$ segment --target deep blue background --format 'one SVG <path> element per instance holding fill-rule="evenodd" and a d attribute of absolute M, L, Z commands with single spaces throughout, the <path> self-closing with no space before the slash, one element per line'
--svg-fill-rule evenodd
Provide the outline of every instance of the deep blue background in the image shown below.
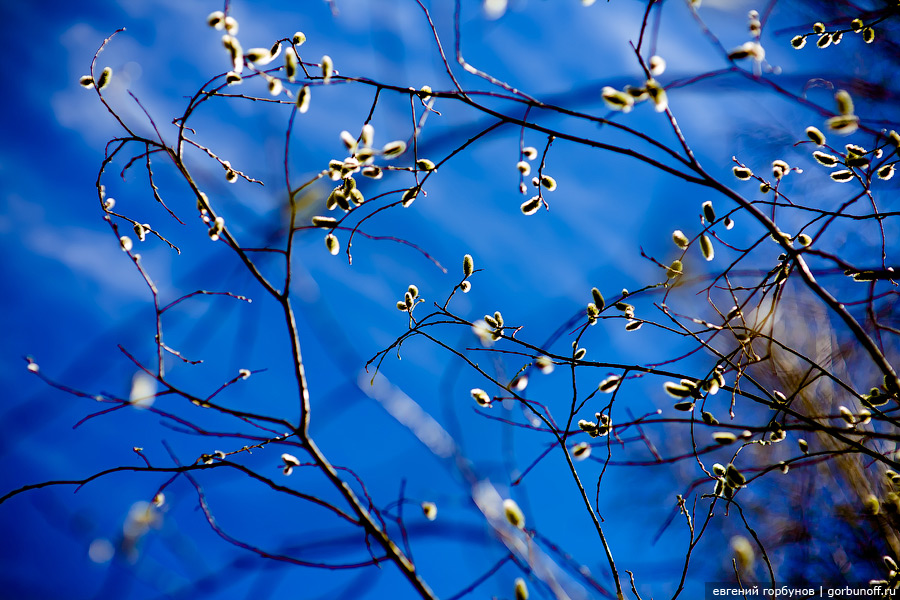
<path fill-rule="evenodd" d="M 127 27 L 100 56 L 97 69 L 111 65 L 116 76 L 106 95 L 129 123 L 149 135 L 147 121 L 124 91 L 131 89 L 172 140 L 170 121 L 203 82 L 228 68 L 218 34 L 204 22 L 217 3 L 161 1 L 13 3 L 6 7 L 4 42 L 9 63 L 0 162 L 0 281 L 4 281 L 0 378 L 5 389 L 0 415 L 0 491 L 44 480 L 78 478 L 118 464 L 140 464 L 131 447 L 141 446 L 156 466 L 172 465 L 160 441 L 167 440 L 180 460 L 191 463 L 202 452 L 237 449 L 240 442 L 188 436 L 164 427 L 149 412 L 126 409 L 71 427 L 88 413 L 108 407 L 51 389 L 25 370 L 24 355 L 32 355 L 48 378 L 93 393 L 127 396 L 134 367 L 115 346 L 120 343 L 142 361 L 153 361 L 153 313 L 147 288 L 101 218 L 94 185 L 105 141 L 121 132 L 91 92 L 77 86 L 101 40 L 119 27 Z M 527 218 L 518 211 L 518 130 L 507 126 L 440 169 L 411 208 L 388 211 L 368 222 L 368 233 L 399 236 L 422 246 L 448 269 L 447 275 L 407 246 L 356 239 L 353 265 L 326 253 L 319 232 L 301 236 L 295 264 L 295 304 L 313 400 L 313 434 L 334 463 L 353 467 L 382 507 L 396 497 L 404 479 L 408 498 L 438 502 L 439 519 L 428 524 L 412 505 L 405 508 L 419 570 L 441 596 L 453 595 L 505 553 L 484 525 L 451 464 L 437 458 L 360 391 L 356 378 L 364 362 L 403 332 L 407 318 L 393 307 L 410 283 L 416 283 L 427 302 L 442 301 L 460 278 L 462 255 L 471 253 L 480 269 L 471 292 L 450 306 L 470 319 L 501 309 L 508 324 L 525 325 L 519 337 L 538 344 L 587 302 L 592 285 L 610 295 L 660 279 L 660 269 L 639 257 L 640 248 L 664 261 L 674 258 L 671 229 L 696 233 L 703 192 L 631 160 L 556 141 L 546 168 L 560 182 L 549 211 Z M 0 595 L 10 598 L 301 597 L 412 597 L 393 566 L 356 572 L 309 571 L 265 561 L 216 539 L 198 510 L 196 494 L 183 478 L 169 488 L 160 528 L 144 536 L 138 553 L 98 564 L 87 556 L 92 540 L 118 542 L 131 505 L 150 499 L 166 477 L 123 473 L 95 481 L 74 494 L 70 485 L 18 495 L 0 508 Z M 162 197 L 188 224 L 180 227 L 154 203 L 140 167 L 119 180 L 120 161 L 107 172 L 107 193 L 117 199 L 117 210 L 158 227 L 183 250 L 180 256 L 152 238 L 139 248 L 166 302 L 195 289 L 226 290 L 253 298 L 250 305 L 222 297 L 200 298 L 167 315 L 167 342 L 204 365 L 168 364 L 174 381 L 206 395 L 243 368 L 266 369 L 220 397 L 236 408 L 296 418 L 287 341 L 276 310 L 224 246 L 211 244 L 197 221 L 189 192 L 160 159 L 154 160 Z M 463 46 L 468 61 L 532 95 L 603 116 L 600 87 L 640 83 L 640 71 L 627 42 L 637 38 L 642 3 L 530 2 L 514 2 L 501 20 L 487 20 L 473 3 L 463 11 Z M 525 507 L 529 522 L 591 569 L 609 587 L 603 553 L 559 456 L 551 454 L 512 492 L 508 482 L 542 451 L 547 440 L 476 416 L 467 390 L 488 385 L 448 353 L 420 339 L 385 360 L 384 373 L 444 425 L 487 478 Z M 309 62 L 329 53 L 341 73 L 406 86 L 452 89 L 415 2 L 337 1 L 341 16 L 333 17 L 326 2 L 235 2 L 244 49 L 304 30 L 309 40 L 300 52 Z M 199 140 L 266 185 L 226 184 L 221 168 L 195 152 L 189 161 L 197 178 L 241 240 L 265 240 L 283 221 L 284 187 L 280 163 L 289 108 L 213 101 L 193 121 Z M 814 183 L 823 178 L 791 144 L 820 119 L 788 100 L 736 80 L 736 86 L 705 84 L 669 92 L 671 105 L 696 153 L 711 172 L 727 176 L 734 154 L 762 169 L 775 157 L 807 167 Z M 619 567 L 633 569 L 642 592 L 662 598 L 674 588 L 686 539 L 680 521 L 651 546 L 678 493 L 697 473 L 684 469 L 615 469 L 606 475 L 600 507 Z M 217 519 L 231 534 L 261 547 L 313 560 L 366 560 L 361 537 L 307 506 L 285 500 L 233 472 L 199 474 Z M 343 157 L 339 131 L 359 131 L 374 96 L 370 85 L 315 87 L 310 112 L 298 118 L 291 146 L 291 176 L 298 182 Z M 728 64 L 704 39 L 683 5 L 668 3 L 657 48 L 669 65 L 663 84 Z M 618 325 L 593 328 L 582 342 L 596 360 L 655 362 L 680 351 L 651 330 L 629 335 Z M 420 155 L 440 159 L 486 122 L 478 113 L 438 100 L 420 139 Z M 788 36 L 765 33 L 769 62 L 784 68 L 783 85 L 797 91 L 822 57 L 789 49 Z M 728 48 L 747 40 L 745 2 L 705 3 L 701 12 Z M 375 114 L 376 145 L 409 135 L 409 103 L 404 97 L 385 93 Z M 561 416 L 568 404 L 565 369 L 534 381 L 532 394 Z M 638 415 L 669 405 L 656 381 L 632 386 L 626 407 Z M 224 432 L 249 429 L 164 397 L 156 405 Z M 663 117 L 642 104 L 624 122 L 673 143 Z M 278 479 L 280 448 L 271 447 L 244 457 L 247 464 Z M 522 573 L 508 565 L 477 593 L 511 597 L 511 580 Z M 446 50 L 452 54 L 451 3 L 435 3 L 433 14 Z M 297 471 L 290 481 L 297 489 L 334 497 L 320 477 Z M 560 118 L 544 123 L 615 143 L 623 138 Z M 729 562 L 719 551 L 692 573 L 693 587 Z M 399 174 L 363 188 L 370 195 L 410 184 Z M 446 329 L 443 338 L 459 349 L 476 344 L 469 331 Z M 455 69 L 465 87 L 488 89 L 488 84 Z M 775 11 L 772 21 L 794 25 L 807 18 Z M 727 534 L 711 532 L 707 541 L 714 550 L 727 543 Z M 324 184 L 305 215 L 321 214 Z M 848 38 L 839 51 L 855 57 L 860 40 Z M 588 390 L 607 373 L 590 373 L 579 383 Z M 828 105 L 830 91 L 811 90 L 809 98 Z M 759 231 L 735 228 L 733 240 L 750 239 Z M 543 149 L 544 138 L 527 132 L 524 143 Z M 600 466 L 583 462 L 586 480 L 592 482 Z M 258 82 L 247 82 L 240 91 L 265 95 Z M 571 341 L 565 334 L 553 348 L 562 353 Z"/>

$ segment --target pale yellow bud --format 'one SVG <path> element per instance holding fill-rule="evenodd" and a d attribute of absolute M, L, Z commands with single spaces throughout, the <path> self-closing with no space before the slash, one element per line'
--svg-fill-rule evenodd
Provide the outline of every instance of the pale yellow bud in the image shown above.
<path fill-rule="evenodd" d="M 108 86 L 111 80 L 112 76 L 112 70 L 109 66 L 103 69 L 97 81 L 97 88 L 101 90 Z"/>
<path fill-rule="evenodd" d="M 297 96 L 296 104 L 298 112 L 302 113 L 306 113 L 308 111 L 310 102 L 310 91 L 308 86 L 303 86 L 299 92 Z"/>
<path fill-rule="evenodd" d="M 331 255 L 337 255 L 340 250 L 340 244 L 338 238 L 333 234 L 328 234 L 325 239 L 326 247 Z"/>
<path fill-rule="evenodd" d="M 515 600 L 529 600 L 529 592 L 526 583 L 523 578 L 516 578 L 514 585 Z M 583 4 L 587 6 L 594 2 L 592 0 L 582 0 Z"/>
<path fill-rule="evenodd" d="M 515 501 L 511 499 L 506 499 L 503 503 L 504 514 L 507 521 L 513 526 L 520 529 L 524 529 L 525 523 L 525 516 Z"/>
<path fill-rule="evenodd" d="M 526 215 L 533 215 L 540 207 L 542 202 L 540 196 L 535 196 L 530 199 L 524 202 L 520 207 L 521 212 Z"/>
<path fill-rule="evenodd" d="M 321 66 L 323 77 L 323 83 L 328 84 L 333 74 L 333 61 L 330 56 L 326 55 L 321 58 Z"/>
<path fill-rule="evenodd" d="M 492 400 L 488 394 L 484 390 L 480 388 L 473 388 L 470 392 L 470 394 L 477 404 L 483 407 L 490 407 L 492 404 Z"/>
<path fill-rule="evenodd" d="M 224 22 L 225 16 L 222 11 L 214 11 L 208 15 L 207 20 L 208 25 L 218 30 L 224 29 Z"/>
<path fill-rule="evenodd" d="M 382 149 L 382 154 L 387 158 L 392 158 L 398 156 L 402 154 L 406 151 L 407 146 L 405 141 L 400 140 L 396 140 L 385 145 Z"/>
<path fill-rule="evenodd" d="M 627 113 L 632 110 L 634 103 L 633 97 L 626 93 L 618 90 L 610 86 L 606 86 L 602 89 L 601 96 L 609 108 Z"/>

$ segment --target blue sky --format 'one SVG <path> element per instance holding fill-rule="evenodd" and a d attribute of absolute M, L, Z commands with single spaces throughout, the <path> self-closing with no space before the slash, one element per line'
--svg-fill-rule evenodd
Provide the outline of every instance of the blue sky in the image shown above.
<path fill-rule="evenodd" d="M 556 140 L 546 162 L 560 189 L 547 195 L 552 210 L 524 217 L 518 190 L 519 130 L 508 125 L 439 169 L 411 208 L 389 210 L 368 221 L 368 234 L 401 237 L 422 247 L 448 270 L 446 274 L 419 253 L 397 243 L 357 239 L 351 266 L 343 253 L 331 258 L 316 230 L 298 236 L 294 300 L 313 399 L 313 434 L 334 463 L 353 467 L 382 507 L 396 498 L 402 484 L 409 499 L 438 503 L 439 520 L 424 522 L 413 504 L 406 507 L 418 568 L 442 597 L 454 594 L 504 555 L 451 462 L 435 456 L 356 384 L 362 364 L 405 331 L 407 318 L 393 306 L 413 282 L 427 302 L 442 301 L 461 277 L 462 255 L 472 254 L 479 269 L 471 293 L 454 298 L 452 310 L 470 320 L 500 309 L 508 323 L 526 325 L 519 336 L 539 345 L 589 300 L 593 285 L 611 297 L 660 278 L 661 269 L 640 257 L 641 249 L 665 262 L 674 258 L 671 229 L 698 233 L 700 204 L 712 196 L 636 161 Z M 12 5 L 4 43 L 21 54 L 7 95 L 0 164 L 0 246 L 5 254 L 0 379 L 8 383 L 0 421 L 3 491 L 28 483 L 87 475 L 110 466 L 140 463 L 132 448 L 143 447 L 156 465 L 171 465 L 163 439 L 184 462 L 234 443 L 188 436 L 165 426 L 149 412 L 130 408 L 71 426 L 105 405 L 52 390 L 27 371 L 23 356 L 32 355 L 47 378 L 86 391 L 127 397 L 135 368 L 116 347 L 122 345 L 142 360 L 153 359 L 153 313 L 148 290 L 103 220 L 94 185 L 106 140 L 122 133 L 92 92 L 77 85 L 102 39 L 125 26 L 98 59 L 115 73 L 106 95 L 127 122 L 148 136 L 150 125 L 126 91 L 133 92 L 171 140 L 171 122 L 202 83 L 229 68 L 219 35 L 204 23 L 217 2 L 130 1 Z M 131 507 L 151 499 L 163 476 L 118 474 L 75 490 L 69 485 L 19 495 L 0 508 L 0 528 L 7 541 L 0 582 L 14 597 L 233 598 L 293 593 L 298 597 L 356 597 L 360 585 L 373 597 L 414 597 L 394 568 L 337 573 L 294 569 L 263 561 L 216 538 L 197 510 L 197 494 L 183 479 L 172 485 L 158 522 L 130 558 L 120 545 L 111 561 L 96 560 L 108 543 L 118 545 Z M 123 182 L 118 162 L 107 173 L 107 190 L 122 211 L 165 232 L 183 251 L 180 255 L 152 238 L 139 247 L 148 270 L 168 300 L 197 289 L 225 290 L 254 299 L 252 305 L 222 296 L 186 302 L 167 321 L 167 341 L 203 365 L 169 364 L 174 381 L 207 394 L 242 368 L 264 370 L 222 395 L 230 406 L 296 418 L 286 337 L 276 309 L 222 244 L 211 244 L 178 175 L 154 159 L 161 195 L 188 225 L 175 224 L 151 199 L 144 171 L 134 167 Z M 607 116 L 600 88 L 642 82 L 631 48 L 643 8 L 639 3 L 521 2 L 493 21 L 469 2 L 463 16 L 463 50 L 469 62 L 524 91 L 593 115 Z M 552 453 L 515 489 L 509 481 L 546 448 L 547 439 L 507 429 L 475 412 L 467 390 L 488 384 L 439 347 L 418 338 L 386 358 L 382 374 L 445 427 L 499 492 L 517 499 L 538 529 L 610 585 L 601 552 L 560 457 Z M 305 31 L 304 61 L 331 55 L 341 75 L 362 76 L 400 86 L 452 90 L 416 2 L 338 1 L 339 17 L 319 0 L 299 3 L 235 1 L 232 6 L 245 50 Z M 267 186 L 226 183 L 222 168 L 196 151 L 190 158 L 195 177 L 243 239 L 264 240 L 284 222 L 283 145 L 289 109 L 236 99 L 211 101 L 192 122 L 200 141 Z M 780 156 L 814 170 L 791 144 L 821 118 L 782 98 L 750 87 L 702 84 L 669 92 L 673 112 L 709 172 L 727 176 L 735 154 L 761 168 Z M 610 469 L 600 506 L 617 560 L 634 571 L 643 592 L 660 597 L 672 592 L 686 536 L 674 526 L 652 547 L 649 541 L 669 515 L 675 497 L 698 473 L 685 468 Z M 366 559 L 358 534 L 231 474 L 201 476 L 216 516 L 235 536 L 303 558 Z M 299 116 L 291 142 L 291 175 L 298 182 L 344 155 L 340 131 L 359 132 L 374 97 L 371 85 L 315 86 L 309 113 Z M 662 84 L 728 65 L 703 38 L 685 6 L 667 3 L 656 51 L 669 62 Z M 619 325 L 592 328 L 581 342 L 597 360 L 652 363 L 680 351 L 653 332 L 627 333 Z M 476 112 L 439 99 L 419 141 L 420 155 L 440 159 L 488 122 Z M 701 13 L 727 49 L 745 42 L 748 2 L 705 2 Z M 409 99 L 387 91 L 374 114 L 376 146 L 409 135 Z M 825 67 L 767 31 L 768 60 L 783 69 L 787 88 Z M 672 144 L 664 117 L 643 104 L 616 119 Z M 562 370 L 534 381 L 528 393 L 565 411 L 566 374 Z M 628 406 L 638 416 L 669 405 L 657 381 L 635 384 Z M 623 138 L 573 120 L 547 116 L 545 124 L 615 143 Z M 268 448 L 246 457 L 246 464 L 277 478 L 282 449 Z M 508 564 L 478 592 L 511 598 L 511 581 L 522 572 Z M 451 3 L 433 3 L 432 12 L 447 53 L 452 53 Z M 161 406 L 225 431 L 245 428 L 228 419 L 203 416 L 161 398 Z M 458 349 L 478 345 L 467 328 L 443 328 L 443 339 Z M 331 491 L 312 474 L 295 474 L 290 483 L 330 498 Z M 398 173 L 363 188 L 370 195 L 411 184 Z M 690 586 L 697 586 L 728 563 L 725 558 L 692 571 Z M 454 68 L 466 88 L 489 89 L 489 84 Z M 775 9 L 772 19 L 792 26 L 805 18 Z M 589 389 L 609 373 L 589 372 L 578 383 Z M 528 131 L 524 143 L 542 150 L 547 137 Z M 325 184 L 304 217 L 321 214 Z M 706 540 L 712 549 L 727 543 L 728 533 L 715 532 Z M 594 596 L 570 575 L 573 598 Z M 735 228 L 734 243 L 756 237 L 757 230 Z M 248 80 L 239 91 L 265 95 L 259 83 Z M 684 368 L 708 369 L 713 362 L 700 356 Z M 552 349 L 562 354 L 571 342 L 567 330 Z M 813 90 L 810 99 L 827 105 L 829 92 Z M 587 480 L 597 477 L 598 464 L 584 463 Z M 506 357 L 501 368 L 514 371 L 522 364 Z"/>

